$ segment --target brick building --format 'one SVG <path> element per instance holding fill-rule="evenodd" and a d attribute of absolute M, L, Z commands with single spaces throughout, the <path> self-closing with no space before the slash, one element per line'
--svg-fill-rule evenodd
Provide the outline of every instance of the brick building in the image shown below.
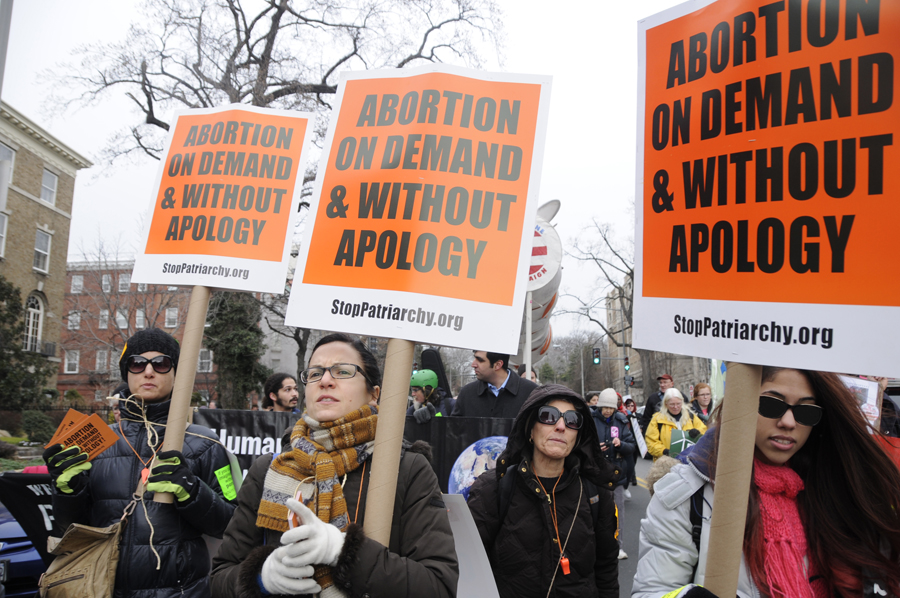
<path fill-rule="evenodd" d="M 61 357 L 58 347 L 63 319 L 67 253 L 76 172 L 93 164 L 5 103 L 0 102 L 0 274 L 19 289 L 26 307 L 26 332 L 23 341 L 26 350 L 42 354 L 50 361 L 59 362 Z M 48 387 L 55 387 L 55 378 L 48 381 Z"/>
<path fill-rule="evenodd" d="M 126 340 L 138 330 L 155 327 L 166 331 L 181 342 L 190 298 L 190 289 L 181 287 L 130 283 L 134 262 L 102 255 L 98 260 L 69 263 L 66 277 L 64 323 L 61 339 L 60 363 L 57 388 L 64 396 L 67 391 L 77 391 L 87 403 L 103 400 L 122 382 L 118 362 Z M 201 396 L 200 405 L 214 398 L 216 379 L 211 350 L 202 349 L 193 390 Z"/>

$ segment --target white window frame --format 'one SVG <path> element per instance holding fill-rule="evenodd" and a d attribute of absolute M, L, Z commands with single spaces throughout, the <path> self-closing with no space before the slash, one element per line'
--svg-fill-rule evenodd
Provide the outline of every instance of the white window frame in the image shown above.
<path fill-rule="evenodd" d="M 30 295 L 26 301 L 26 326 L 24 336 L 24 350 L 32 352 L 41 352 L 42 329 L 44 310 L 43 301 L 36 295 Z"/>
<path fill-rule="evenodd" d="M 197 371 L 199 373 L 211 373 L 213 370 L 213 354 L 211 350 L 205 348 L 201 348 L 198 356 Z"/>
<path fill-rule="evenodd" d="M 145 310 L 141 308 L 136 308 L 135 313 L 135 329 L 143 329 L 146 327 L 146 323 Z"/>
<path fill-rule="evenodd" d="M 99 313 L 98 322 L 98 329 L 104 329 L 104 330 L 109 328 L 109 309 L 101 309 Z"/>
<path fill-rule="evenodd" d="M 84 279 L 83 275 L 79 275 L 75 274 L 77 275 L 72 275 L 71 281 L 70 292 L 72 294 L 80 294 L 83 292 L 84 284 Z"/>
<path fill-rule="evenodd" d="M 67 322 L 67 330 L 80 330 L 81 314 L 79 311 L 70 311 L 68 315 Z"/>
<path fill-rule="evenodd" d="M 101 274 L 101 288 L 102 292 L 107 293 L 111 292 L 111 274 Z"/>
<path fill-rule="evenodd" d="M 178 307 L 173 307 L 171 308 L 166 308 L 165 315 L 165 328 L 176 328 L 178 325 Z"/>
<path fill-rule="evenodd" d="M 8 150 L 10 154 L 9 158 L 11 163 L 10 176 L 10 184 L 14 183 L 13 182 L 13 174 L 15 170 L 15 164 L 16 150 L 15 150 L 6 144 L 0 141 L 0 160 L 5 159 L 3 149 Z"/>
<path fill-rule="evenodd" d="M 80 350 L 66 350 L 65 355 L 64 374 L 79 374 L 79 368 Z"/>
<path fill-rule="evenodd" d="M 41 199 L 46 202 L 52 205 L 55 205 L 58 187 L 58 175 L 45 168 L 42 175 L 41 194 Z"/>
<path fill-rule="evenodd" d="M 5 244 L 7 236 L 8 222 L 9 218 L 7 214 L 0 212 L 0 258 L 5 257 Z"/>
<path fill-rule="evenodd" d="M 105 397 L 104 395 L 105 395 L 104 391 L 100 390 L 95 390 L 94 397 L 95 402 L 98 401 L 103 401 Z"/>
<path fill-rule="evenodd" d="M 147 283 L 138 283 L 137 286 L 137 291 L 140 292 L 146 292 L 147 290 Z"/>
<path fill-rule="evenodd" d="M 125 293 L 129 292 L 131 281 L 131 274 L 124 273 L 119 275 L 118 280 L 118 293 Z"/>
<path fill-rule="evenodd" d="M 95 362 L 95 370 L 98 371 L 105 372 L 109 371 L 109 350 L 104 349 L 96 351 Z"/>
<path fill-rule="evenodd" d="M 121 310 L 116 310 L 116 326 L 121 330 L 126 330 L 128 326 L 128 316 L 127 311 Z"/>
<path fill-rule="evenodd" d="M 38 229 L 36 232 L 34 251 L 33 269 L 39 272 L 48 273 L 50 264 L 50 257 L 52 245 L 52 235 L 46 231 Z M 47 243 L 46 251 L 38 247 L 39 241 L 43 236 L 46 237 Z"/>

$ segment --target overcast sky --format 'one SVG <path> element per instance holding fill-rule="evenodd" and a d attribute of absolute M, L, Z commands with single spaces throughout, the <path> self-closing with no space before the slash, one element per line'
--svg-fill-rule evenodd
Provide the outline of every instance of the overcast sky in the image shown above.
<path fill-rule="evenodd" d="M 566 247 L 592 219 L 615 224 L 619 236 L 626 240 L 634 234 L 630 204 L 634 198 L 638 20 L 680 3 L 674 0 L 636 0 L 620 2 L 589 0 L 553 4 L 535 0 L 500 0 L 505 16 L 506 45 L 504 71 L 553 76 L 548 134 L 541 181 L 540 202 L 559 198 L 563 205 L 554 222 Z M 120 40 L 136 14 L 136 0 L 16 0 L 1 98 L 97 165 L 78 174 L 68 257 L 77 260 L 82 248 L 92 249 L 99 238 L 111 241 L 120 236 L 128 242 L 140 236 L 138 216 L 146 211 L 158 162 L 149 160 L 141 165 L 110 168 L 99 164 L 99 151 L 115 130 L 129 125 L 138 118 L 124 97 L 116 96 L 95 107 L 56 117 L 42 101 L 48 91 L 37 74 L 69 59 L 72 50 L 83 42 Z M 593 284 L 594 270 L 580 270 L 570 260 L 564 262 L 563 290 L 582 295 Z M 580 325 L 570 318 L 554 318 L 555 334 L 568 334 Z"/>

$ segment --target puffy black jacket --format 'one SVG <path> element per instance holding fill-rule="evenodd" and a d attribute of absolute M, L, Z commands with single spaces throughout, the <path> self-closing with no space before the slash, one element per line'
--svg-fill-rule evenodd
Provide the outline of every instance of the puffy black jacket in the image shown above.
<path fill-rule="evenodd" d="M 455 598 L 459 571 L 453 536 L 437 479 L 426 457 L 414 451 L 431 450 L 417 442 L 411 449 L 401 454 L 389 544 L 388 548 L 365 536 L 362 529 L 371 466 L 357 468 L 348 474 L 343 489 L 349 515 L 353 523 L 349 526 L 337 566 L 332 569 L 335 582 L 350 598 Z M 212 594 L 218 598 L 260 597 L 258 578 L 267 556 L 280 545 L 281 533 L 255 526 L 266 474 L 273 458 L 271 454 L 260 456 L 253 464 L 238 496 L 238 508 L 213 561 Z"/>
<path fill-rule="evenodd" d="M 115 597 L 161 598 L 178 596 L 209 597 L 208 576 L 211 560 L 202 534 L 220 538 L 236 506 L 223 497 L 216 471 L 223 476 L 229 469 L 228 453 L 208 428 L 192 425 L 187 428 L 182 452 L 194 475 L 202 482 L 197 496 L 186 504 L 162 504 L 153 501 L 153 493 L 146 493 L 127 520 L 120 546 L 120 558 L 116 574 Z M 131 420 L 143 420 L 140 409 L 121 401 L 122 422 L 111 427 L 131 444 L 122 439 L 93 460 L 87 486 L 78 494 L 68 495 L 53 491 L 54 518 L 64 531 L 72 522 L 99 527 L 106 527 L 118 521 L 132 497 L 144 467 L 132 450 L 132 446 L 147 463 L 151 456 L 145 425 Z M 162 445 L 170 401 L 147 406 L 147 419 L 159 436 L 158 446 Z M 154 547 L 159 554 L 163 566 L 157 571 L 157 559 L 150 547 L 151 522 Z"/>
<path fill-rule="evenodd" d="M 634 454 L 636 447 L 636 442 L 630 427 L 627 416 L 619 412 L 614 412 L 609 421 L 603 417 L 600 409 L 592 408 L 593 423 L 596 429 L 600 443 L 608 448 L 603 455 L 621 471 L 617 485 L 628 486 L 628 461 Z M 612 442 L 615 437 L 619 438 L 620 444 L 619 448 L 614 447 Z M 613 433 L 612 428 L 616 428 L 617 432 Z"/>

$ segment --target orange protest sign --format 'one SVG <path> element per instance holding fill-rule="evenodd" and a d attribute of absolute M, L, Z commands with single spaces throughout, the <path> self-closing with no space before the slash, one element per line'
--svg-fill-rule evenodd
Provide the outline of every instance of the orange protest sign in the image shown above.
<path fill-rule="evenodd" d="M 520 326 L 548 107 L 549 79 L 534 76 L 487 73 L 443 66 L 349 74 L 343 79 L 320 167 L 311 227 L 308 223 L 292 291 L 302 291 L 303 306 L 292 299 L 286 320 L 291 324 L 460 346 L 493 347 L 515 353 Z"/>
<path fill-rule="evenodd" d="M 900 2 L 789 0 L 708 0 L 676 7 L 641 22 L 638 194 L 634 346 L 744 362 L 895 375 L 899 371 L 887 354 L 873 360 L 862 357 L 861 347 L 878 354 L 882 343 L 900 333 L 900 283 L 884 269 L 900 257 L 900 251 L 887 224 L 900 218 L 900 171 L 890 165 L 897 162 L 896 134 L 900 132 L 900 106 L 896 100 Z"/>
<path fill-rule="evenodd" d="M 646 34 L 646 89 L 643 181 L 644 295 L 653 297 L 900 306 L 900 286 L 894 278 L 880 276 L 886 259 L 898 255 L 897 246 L 883 225 L 900 219 L 900 206 L 894 199 L 900 191 L 900 171 L 888 165 L 897 161 L 894 134 L 900 131 L 900 115 L 894 97 L 900 10 L 897 2 L 832 2 L 746 0 L 717 3 L 649 29 Z"/>
<path fill-rule="evenodd" d="M 540 96 L 540 85 L 471 79 L 448 73 L 431 73 L 422 76 L 347 81 L 327 165 L 303 283 L 403 291 L 427 288 L 432 295 L 512 305 L 520 241 L 522 236 Z"/>
<path fill-rule="evenodd" d="M 231 106 L 219 109 L 190 111 L 178 114 L 170 132 L 168 149 L 162 162 L 142 255 L 137 260 L 133 281 L 206 286 L 244 290 L 283 290 L 283 280 L 271 280 L 277 271 L 286 272 L 287 254 L 294 223 L 306 157 L 303 150 L 309 135 L 311 114 L 261 109 L 243 106 Z"/>
<path fill-rule="evenodd" d="M 98 455 L 115 444 L 120 437 L 96 414 L 85 415 L 70 410 L 61 424 L 53 438 L 46 446 L 48 447 L 54 444 L 61 444 L 66 447 L 77 446 L 84 452 L 88 453 L 88 461 L 92 460 Z M 73 413 L 81 417 L 70 417 Z"/>

